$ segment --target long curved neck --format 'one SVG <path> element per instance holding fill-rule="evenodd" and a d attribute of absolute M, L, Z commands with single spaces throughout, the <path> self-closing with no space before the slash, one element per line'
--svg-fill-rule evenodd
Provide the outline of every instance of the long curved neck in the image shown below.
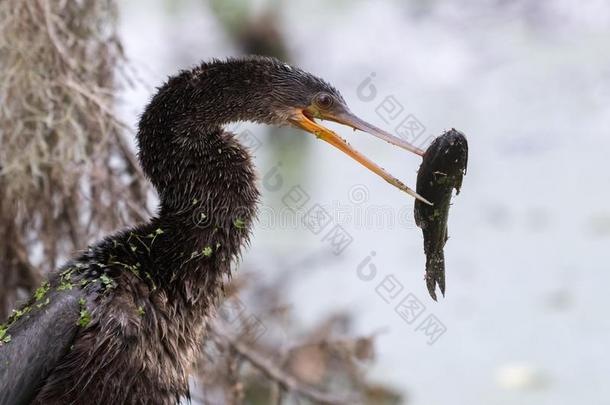
<path fill-rule="evenodd" d="M 232 77 L 231 69 L 211 69 L 204 71 L 200 68 L 189 72 L 185 72 L 169 80 L 154 97 L 141 118 L 138 135 L 140 161 L 143 169 L 159 193 L 160 205 L 159 217 L 154 221 L 163 225 L 159 228 L 171 227 L 180 237 L 179 248 L 188 252 L 174 252 L 177 260 L 194 266 L 199 259 L 205 259 L 207 248 L 222 249 L 223 260 L 229 260 L 237 254 L 247 239 L 249 225 L 254 216 L 259 195 L 256 185 L 256 178 L 249 153 L 237 142 L 234 135 L 223 130 L 222 125 L 232 121 L 243 120 L 266 121 L 265 112 L 254 108 L 251 98 L 263 90 L 245 82 L 242 74 L 240 79 Z M 195 260 L 190 259 L 195 252 Z"/>
<path fill-rule="evenodd" d="M 236 190 L 228 190 L 232 187 L 249 187 L 253 180 L 243 168 L 250 167 L 249 156 L 222 126 L 227 123 L 238 121 L 252 121 L 274 123 L 272 115 L 266 111 L 264 99 L 269 92 L 269 81 L 264 77 L 266 72 L 253 69 L 246 63 L 212 63 L 184 72 L 170 79 L 153 98 L 141 118 L 138 132 L 139 156 L 144 171 L 158 191 L 161 201 L 162 213 L 179 212 L 191 206 L 193 201 L 204 201 L 210 203 L 224 203 L 226 199 L 223 194 L 241 194 Z"/>

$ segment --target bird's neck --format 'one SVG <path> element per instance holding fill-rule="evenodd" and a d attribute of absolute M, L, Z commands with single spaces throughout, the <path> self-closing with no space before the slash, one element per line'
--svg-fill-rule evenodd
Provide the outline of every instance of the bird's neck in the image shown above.
<path fill-rule="evenodd" d="M 253 204 L 256 194 L 253 188 L 254 176 L 250 157 L 233 135 L 223 130 L 223 124 L 243 120 L 266 121 L 265 112 L 252 101 L 253 95 L 264 93 L 264 85 L 252 83 L 247 74 L 235 75 L 234 69 L 228 66 L 220 65 L 213 68 L 197 68 L 169 79 L 159 90 L 150 102 L 140 120 L 138 133 L 139 155 L 142 168 L 158 192 L 161 202 L 161 213 L 171 215 L 199 209 L 201 204 L 218 208 L 229 209 Z"/>
<path fill-rule="evenodd" d="M 229 262 L 238 254 L 247 240 L 250 224 L 254 218 L 259 194 L 256 185 L 256 178 L 249 153 L 242 147 L 232 134 L 222 130 L 222 124 L 242 119 L 257 119 L 256 114 L 251 111 L 252 118 L 232 111 L 248 110 L 247 96 L 223 87 L 224 92 L 234 93 L 230 100 L 215 93 L 212 84 L 218 82 L 212 77 L 201 79 L 195 78 L 191 75 L 181 75 L 172 79 L 160 89 L 147 108 L 141 119 L 138 136 L 140 162 L 145 173 L 158 191 L 160 199 L 160 209 L 157 221 L 160 229 L 170 228 L 177 246 L 171 249 L 172 266 L 197 269 L 199 263 L 218 259 Z"/>

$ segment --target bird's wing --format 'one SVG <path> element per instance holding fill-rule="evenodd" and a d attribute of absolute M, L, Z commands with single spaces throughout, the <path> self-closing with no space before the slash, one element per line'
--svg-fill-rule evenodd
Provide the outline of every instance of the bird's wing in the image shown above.
<path fill-rule="evenodd" d="M 33 304 L 27 314 L 23 316 L 10 326 L 7 332 L 10 336 L 10 341 L 0 346 L 0 405 L 13 405 L 28 404 L 32 401 L 48 375 L 70 348 L 77 332 L 82 292 L 78 289 L 61 291 L 49 291 L 47 305 Z"/>

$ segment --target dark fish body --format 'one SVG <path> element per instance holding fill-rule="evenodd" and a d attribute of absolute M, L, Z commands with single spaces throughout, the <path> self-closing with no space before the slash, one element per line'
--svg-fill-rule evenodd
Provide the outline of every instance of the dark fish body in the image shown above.
<path fill-rule="evenodd" d="M 424 249 L 426 256 L 426 284 L 431 297 L 436 300 L 436 285 L 438 284 L 441 294 L 445 295 L 445 264 L 443 248 L 448 238 L 447 225 L 450 204 L 453 190 L 459 193 L 467 167 L 468 145 L 464 134 L 454 129 L 452 129 L 435 139 L 426 152 L 418 172 L 416 192 L 434 204 L 432 207 L 418 200 L 415 201 L 414 212 L 416 224 L 422 229 L 424 238 Z"/>

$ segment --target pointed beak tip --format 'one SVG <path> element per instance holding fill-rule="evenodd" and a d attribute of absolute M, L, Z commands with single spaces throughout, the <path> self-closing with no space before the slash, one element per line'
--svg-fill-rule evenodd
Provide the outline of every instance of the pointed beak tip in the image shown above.
<path fill-rule="evenodd" d="M 432 206 L 432 203 L 415 192 L 375 163 L 367 158 L 352 147 L 342 138 L 334 132 L 316 122 L 303 110 L 296 110 L 288 120 L 294 125 L 308 132 L 313 134 L 318 138 L 328 143 L 337 148 L 370 170 L 398 188 L 424 203 Z M 346 112 L 339 117 L 334 117 L 326 116 L 320 118 L 330 120 L 365 132 L 391 143 L 411 151 L 418 153 L 419 149 L 369 124 L 350 113 Z"/>

